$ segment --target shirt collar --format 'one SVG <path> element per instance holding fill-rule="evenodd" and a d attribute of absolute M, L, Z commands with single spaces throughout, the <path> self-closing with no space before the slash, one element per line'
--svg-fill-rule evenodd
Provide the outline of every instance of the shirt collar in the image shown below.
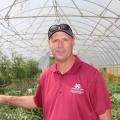
<path fill-rule="evenodd" d="M 75 62 L 74 63 L 70 69 L 70 70 L 65 73 L 66 74 L 71 74 L 77 72 L 80 67 L 82 63 L 82 62 L 78 56 L 77 55 L 73 55 L 75 56 Z M 53 64 L 50 68 L 51 71 L 55 73 L 59 72 L 57 69 L 57 64 Z"/>

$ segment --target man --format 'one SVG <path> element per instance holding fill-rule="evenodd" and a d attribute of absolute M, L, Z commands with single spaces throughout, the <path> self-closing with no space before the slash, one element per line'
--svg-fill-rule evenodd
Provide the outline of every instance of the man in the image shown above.
<path fill-rule="evenodd" d="M 49 28 L 48 35 L 49 41 L 48 39 L 49 48 L 50 48 L 53 55 L 55 57 L 56 63 L 54 64 L 44 71 L 42 73 L 39 79 L 37 91 L 35 96 L 23 96 L 19 97 L 15 96 L 0 96 L 0 103 L 8 103 L 12 104 L 26 108 L 30 108 L 29 109 L 42 107 L 43 109 L 44 116 L 44 120 L 112 120 L 111 113 L 111 103 L 110 101 L 108 92 L 106 87 L 104 81 L 98 71 L 93 67 L 87 64 L 80 60 L 77 56 L 73 54 L 73 47 L 75 42 L 73 33 L 69 25 L 65 24 L 61 24 L 59 25 L 54 25 Z"/>

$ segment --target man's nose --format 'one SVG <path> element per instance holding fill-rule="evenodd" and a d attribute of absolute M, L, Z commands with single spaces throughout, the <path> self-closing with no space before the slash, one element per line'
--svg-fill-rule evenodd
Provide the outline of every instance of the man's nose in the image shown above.
<path fill-rule="evenodd" d="M 58 47 L 63 47 L 63 41 L 61 39 L 58 43 Z"/>

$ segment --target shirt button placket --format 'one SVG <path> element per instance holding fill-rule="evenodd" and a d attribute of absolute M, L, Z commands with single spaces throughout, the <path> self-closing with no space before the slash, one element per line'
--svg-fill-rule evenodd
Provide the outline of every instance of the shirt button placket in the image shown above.
<path fill-rule="evenodd" d="M 59 74 L 59 94 L 62 94 L 62 85 L 63 75 Z"/>

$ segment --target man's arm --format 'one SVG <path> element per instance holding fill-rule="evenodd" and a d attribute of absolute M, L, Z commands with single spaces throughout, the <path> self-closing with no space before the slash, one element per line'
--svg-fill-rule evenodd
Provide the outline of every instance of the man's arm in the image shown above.
<path fill-rule="evenodd" d="M 106 112 L 100 115 L 99 116 L 100 120 L 112 120 L 111 110 L 109 109 L 107 109 Z"/>
<path fill-rule="evenodd" d="M 29 109 L 32 109 L 37 108 L 37 107 L 34 102 L 34 96 L 10 96 L 0 95 L 0 104 L 11 104 L 21 107 Z"/>

